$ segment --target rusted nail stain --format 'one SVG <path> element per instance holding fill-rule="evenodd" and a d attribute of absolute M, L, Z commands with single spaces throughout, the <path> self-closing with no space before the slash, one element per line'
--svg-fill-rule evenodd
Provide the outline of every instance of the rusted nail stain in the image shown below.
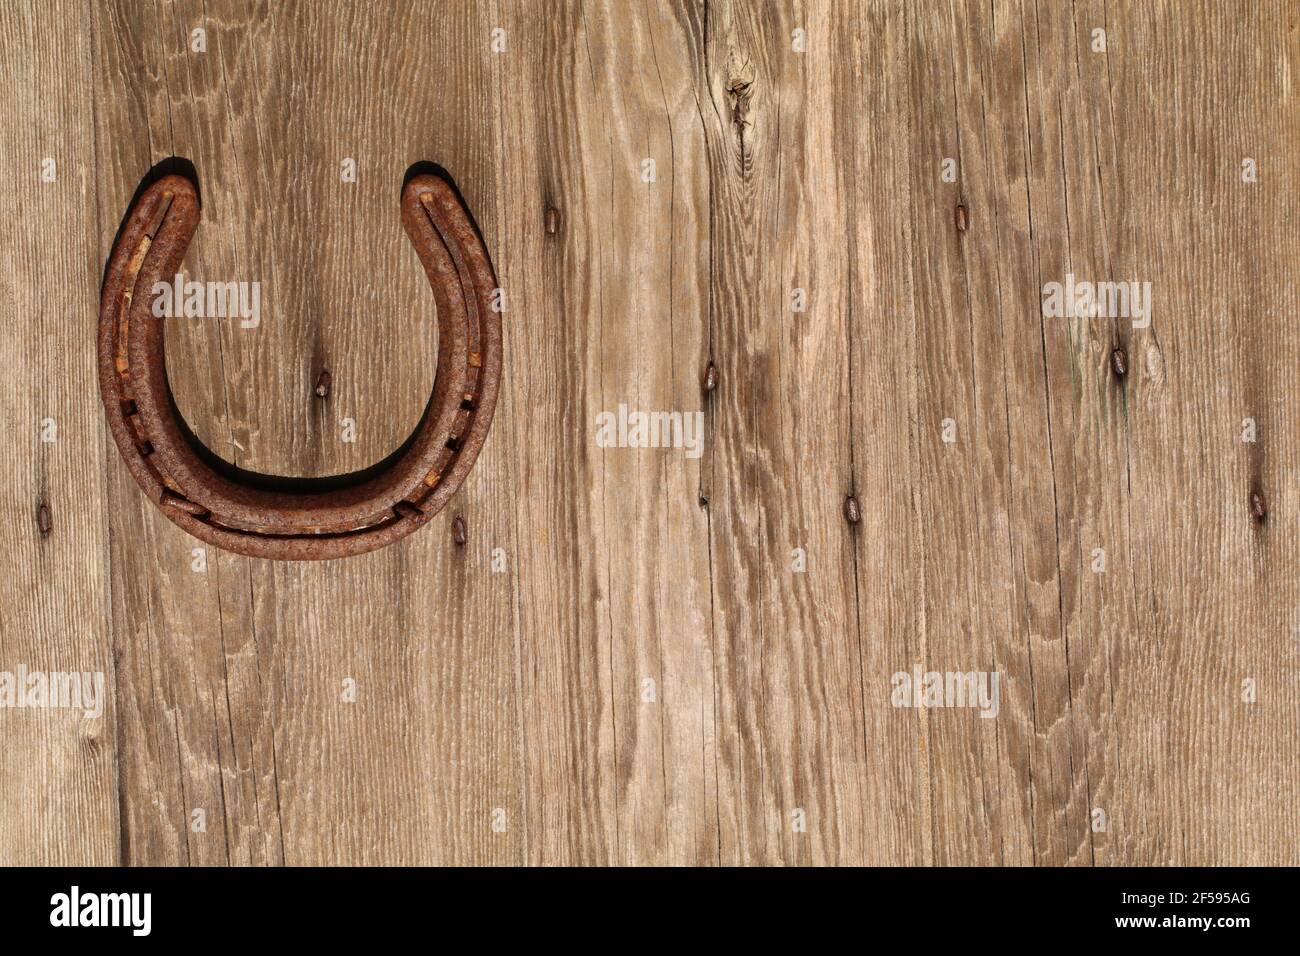
<path fill-rule="evenodd" d="M 962 233 L 967 232 L 969 225 L 969 215 L 967 207 L 963 204 L 959 203 L 956 207 L 954 217 L 956 229 Z"/>
<path fill-rule="evenodd" d="M 38 504 L 36 517 L 37 517 L 38 528 L 42 536 L 46 536 L 51 532 L 52 526 L 52 514 L 49 506 L 46 502 L 42 501 Z"/>
<path fill-rule="evenodd" d="M 454 519 L 452 525 L 453 542 L 458 546 L 465 546 L 467 539 L 466 530 L 466 526 L 462 517 L 458 515 Z"/>
<path fill-rule="evenodd" d="M 1262 493 L 1258 490 L 1252 490 L 1250 497 L 1250 507 L 1253 518 L 1256 522 L 1263 523 L 1266 519 L 1268 514 L 1266 501 Z"/>
<path fill-rule="evenodd" d="M 314 394 L 319 398 L 323 399 L 328 398 L 331 389 L 332 381 L 332 377 L 328 369 L 322 369 L 314 387 Z"/>
<path fill-rule="evenodd" d="M 709 393 L 715 390 L 718 384 L 718 371 L 714 362 L 711 359 L 706 366 L 703 383 L 704 392 Z"/>
<path fill-rule="evenodd" d="M 554 207 L 548 207 L 545 214 L 545 228 L 548 235 L 555 235 L 558 233 L 560 224 L 560 212 Z"/>
<path fill-rule="evenodd" d="M 1111 354 L 1111 366 L 1117 378 L 1123 379 L 1127 374 L 1127 355 L 1125 350 L 1121 347 L 1116 347 Z"/>
<path fill-rule="evenodd" d="M 845 499 L 843 507 L 844 516 L 850 525 L 856 525 L 860 523 L 861 519 L 861 511 L 859 503 L 855 496 L 849 494 Z"/>

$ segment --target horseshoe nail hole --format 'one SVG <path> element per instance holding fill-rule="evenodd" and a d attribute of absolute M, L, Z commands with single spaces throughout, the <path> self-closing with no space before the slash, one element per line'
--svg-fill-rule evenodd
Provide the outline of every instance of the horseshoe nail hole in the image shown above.
<path fill-rule="evenodd" d="M 446 446 L 447 448 L 455 452 L 460 450 L 460 441 L 457 436 L 453 436 L 448 439 Z"/>
<path fill-rule="evenodd" d="M 177 492 L 165 487 L 160 494 L 159 504 L 164 507 L 168 507 L 185 512 L 196 517 L 205 518 L 209 516 L 210 512 L 200 504 Z"/>
<path fill-rule="evenodd" d="M 417 519 L 423 516 L 423 511 L 417 505 L 405 500 L 400 500 L 394 504 L 393 511 L 401 518 Z"/>
<path fill-rule="evenodd" d="M 460 410 L 473 411 L 475 407 L 473 400 L 469 398 L 466 398 L 461 401 L 460 406 Z"/>
<path fill-rule="evenodd" d="M 144 457 L 148 457 L 154 454 L 154 447 L 150 441 L 143 441 L 138 447 L 140 454 Z"/>
<path fill-rule="evenodd" d="M 135 401 L 131 399 L 121 401 L 121 411 L 124 417 L 130 417 L 138 414 L 138 407 Z"/>

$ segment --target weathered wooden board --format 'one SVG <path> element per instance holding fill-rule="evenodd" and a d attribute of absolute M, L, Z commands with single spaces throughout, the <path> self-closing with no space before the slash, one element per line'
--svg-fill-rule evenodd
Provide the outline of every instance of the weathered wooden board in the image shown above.
<path fill-rule="evenodd" d="M 0 8 L 0 59 L 10 99 L 0 118 L 0 211 L 4 216 L 0 465 L 0 691 L 29 672 L 103 675 L 102 708 L 0 706 L 0 863 L 1033 864 L 1300 863 L 1300 531 L 1297 294 L 1300 17 L 1291 3 L 1073 3 L 286 3 L 45 0 Z M 487 241 L 505 297 L 505 379 L 490 438 L 468 482 L 429 527 L 385 550 L 336 563 L 278 564 L 202 548 L 144 501 L 107 438 L 95 385 L 94 334 L 103 264 L 132 195 L 149 169 L 173 157 L 193 164 L 205 215 L 185 264 L 187 279 L 259 283 L 259 319 L 168 319 L 168 363 L 178 409 L 210 449 L 252 471 L 315 477 L 363 468 L 397 447 L 416 424 L 433 383 L 435 305 L 397 219 L 401 179 L 413 162 L 435 161 L 454 178 Z M 1151 283 L 1146 315 L 1044 316 L 1045 292 L 1069 281 Z M 997 708 L 903 706 L 897 673 L 995 675 Z M 619 447 L 600 426 L 629 412 L 679 413 L 681 447 Z"/>

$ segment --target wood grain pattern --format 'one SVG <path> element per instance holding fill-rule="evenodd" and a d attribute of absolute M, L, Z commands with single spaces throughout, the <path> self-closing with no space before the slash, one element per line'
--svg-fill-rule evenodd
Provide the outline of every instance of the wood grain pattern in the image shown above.
<path fill-rule="evenodd" d="M 1299 115 L 1292 96 L 1300 23 L 1287 2 L 705 2 L 270 3 L 227 0 L 45 0 L 0 9 L 0 58 L 12 100 L 0 119 L 3 385 L 0 670 L 103 672 L 105 712 L 0 706 L 0 864 L 1300 864 L 1300 583 L 1296 310 Z M 185 264 L 189 279 L 261 283 L 261 322 L 169 319 L 168 362 L 178 408 L 208 447 L 249 470 L 315 476 L 361 469 L 399 446 L 424 410 L 437 350 L 433 301 L 397 219 L 402 176 L 415 161 L 436 161 L 454 177 L 485 238 L 505 295 L 505 381 L 482 458 L 447 510 L 419 533 L 377 553 L 327 564 L 278 564 L 203 549 L 144 501 L 108 442 L 94 384 L 93 338 L 102 265 L 140 178 L 169 156 L 194 164 L 205 215 Z M 1043 289 L 1066 278 L 1152 283 L 1153 322 L 1043 317 Z M 894 707 L 892 675 L 914 669 L 998 674 L 1000 712 Z M 634 410 L 704 414 L 704 452 L 599 445 L 599 415 Z M 328 399 L 312 394 L 323 368 L 333 379 Z M 847 495 L 861 503 L 861 523 L 844 520 Z"/>

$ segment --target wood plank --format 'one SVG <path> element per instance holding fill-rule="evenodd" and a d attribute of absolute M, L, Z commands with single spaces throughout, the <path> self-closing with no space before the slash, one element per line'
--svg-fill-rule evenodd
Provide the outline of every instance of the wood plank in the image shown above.
<path fill-rule="evenodd" d="M 99 399 L 86 385 L 96 374 L 93 340 L 101 263 L 96 249 L 93 204 L 96 146 L 88 94 L 89 34 L 60 28 L 81 18 L 83 8 L 62 2 L 37 7 L 9 6 L 0 11 L 0 65 L 8 79 L 9 103 L 0 119 L 0 210 L 6 222 L 0 318 L 0 352 L 5 364 L 0 403 L 6 425 L 0 443 L 0 491 L 5 519 L 0 529 L 4 573 L 0 577 L 0 680 L 6 683 L 0 725 L 0 865 L 108 865 L 115 861 L 118 841 L 112 662 L 102 460 L 106 450 Z M 87 686 L 93 693 L 96 676 L 106 694 L 82 707 L 35 707 L 22 704 L 51 674 L 91 674 Z"/>
<path fill-rule="evenodd" d="M 1122 681 L 1115 695 L 1124 702 L 1115 756 L 1119 773 L 1127 773 L 1123 823 L 1111 814 L 1116 862 L 1294 862 L 1298 814 L 1294 795 L 1300 758 L 1295 733 L 1294 626 L 1296 551 L 1292 548 L 1296 421 L 1290 414 L 1297 346 L 1286 328 L 1294 311 L 1295 197 L 1288 188 L 1300 134 L 1286 72 L 1296 60 L 1297 43 L 1285 5 L 1232 4 L 1191 23 L 1167 8 L 1125 10 L 1110 30 L 1129 51 L 1110 76 L 1119 159 L 1119 185 L 1131 200 L 1119 247 L 1126 271 L 1148 274 L 1158 296 L 1151 329 L 1134 330 L 1130 346 L 1141 390 L 1129 399 L 1130 514 L 1138 630 L 1121 641 L 1111 667 Z M 1265 522 L 1251 518 L 1250 490 L 1261 490 L 1269 504 Z M 1138 104 L 1161 102 L 1164 122 L 1142 123 Z M 1254 183 L 1243 182 L 1243 160 L 1250 156 L 1265 174 Z M 1257 420 L 1256 442 L 1242 442 L 1244 418 Z M 1255 704 L 1241 699 L 1247 677 L 1259 688 Z"/>
<path fill-rule="evenodd" d="M 490 575 L 492 548 L 514 552 L 508 481 L 482 482 L 495 452 L 491 447 L 453 508 L 418 539 L 344 563 L 283 566 L 210 552 L 206 574 L 190 572 L 192 542 L 143 504 L 131 482 L 119 483 L 123 512 L 135 516 L 115 539 L 153 541 L 154 551 L 120 552 L 118 631 L 126 636 L 142 712 L 125 733 L 142 745 L 121 755 L 132 790 L 169 794 L 167 801 L 133 802 L 125 852 L 132 862 L 516 861 L 522 851 L 517 787 L 517 716 L 508 706 L 514 692 L 514 592 L 508 577 Z M 412 162 L 436 157 L 454 176 L 487 231 L 494 215 L 484 162 L 496 153 L 480 137 L 492 133 L 490 72 L 479 40 L 488 30 L 475 11 L 442 10 L 432 19 L 412 10 L 405 22 L 342 18 L 316 8 L 258 9 L 179 4 L 159 42 L 107 43 L 101 59 L 109 89 L 129 78 L 157 77 L 147 117 L 102 117 L 108 129 L 159 129 L 114 166 L 122 171 L 105 207 L 121 208 L 142 171 L 170 153 L 192 159 L 204 189 L 205 219 L 188 260 L 194 276 L 263 283 L 262 324 L 175 322 L 168 353 L 179 405 L 199 436 L 243 467 L 273 473 L 330 474 L 363 468 L 398 445 L 417 421 L 430 387 L 436 347 L 432 300 L 395 215 L 403 173 Z M 457 88 L 417 87 L 400 103 L 390 98 L 404 70 L 429 73 L 435 36 Z M 131 8 L 103 38 L 155 28 Z M 459 514 L 470 536 L 463 551 L 451 544 L 450 523 Z M 196 24 L 207 30 L 207 53 L 193 53 L 187 41 Z M 333 376 L 328 400 L 312 395 L 321 368 Z M 353 44 L 382 43 L 372 62 L 354 57 Z M 206 833 L 194 833 L 188 821 L 196 808 L 210 817 Z M 163 569 L 166 587 L 151 586 L 150 565 Z M 341 176 L 346 159 L 356 163 L 355 183 Z M 105 98 L 114 108 L 137 101 L 122 94 Z M 355 442 L 343 439 L 344 418 L 355 423 Z M 507 829 L 492 829 L 498 809 Z"/>
<path fill-rule="evenodd" d="M 832 94 L 831 27 L 821 12 L 801 21 L 787 8 L 710 4 L 704 31 L 704 108 L 713 199 L 711 348 L 722 382 L 712 402 L 712 491 L 709 502 L 719 689 L 719 794 L 723 863 L 830 863 L 862 858 L 864 750 L 861 677 L 849 532 L 840 509 L 850 481 L 846 341 L 846 258 L 836 243 L 818 239 L 846 231 L 837 199 L 836 113 L 809 107 Z M 811 50 L 795 50 L 794 30 L 806 22 Z M 793 309 L 800 288 L 803 312 Z"/>
<path fill-rule="evenodd" d="M 0 706 L 0 862 L 132 864 L 1091 864 L 1300 863 L 1297 488 L 1295 229 L 1299 123 L 1290 80 L 1300 41 L 1283 1 L 1226 3 L 796 2 L 262 4 L 235 0 L 112 0 L 85 10 L 52 1 L 0 11 L 0 59 L 13 92 L 0 139 L 0 211 L 8 216 L 0 321 L 3 491 L 0 680 L 20 669 L 103 672 L 105 713 Z M 476 216 L 505 294 L 505 377 L 490 438 L 469 480 L 426 530 L 376 554 L 318 565 L 256 561 L 199 546 L 139 495 L 102 426 L 92 342 L 103 263 L 141 177 L 171 156 L 194 164 L 205 216 L 184 266 L 190 279 L 259 282 L 261 321 L 169 319 L 168 365 L 177 405 L 200 439 L 240 467 L 313 477 L 362 469 L 399 446 L 424 410 L 436 360 L 435 307 L 396 216 L 403 174 L 419 160 L 444 166 Z M 1067 278 L 1152 283 L 1153 321 L 1044 316 L 1044 287 Z M 601 416 L 620 409 L 704 417 L 702 453 L 598 441 Z M 998 709 L 898 706 L 897 675 L 915 670 L 997 675 Z"/>

